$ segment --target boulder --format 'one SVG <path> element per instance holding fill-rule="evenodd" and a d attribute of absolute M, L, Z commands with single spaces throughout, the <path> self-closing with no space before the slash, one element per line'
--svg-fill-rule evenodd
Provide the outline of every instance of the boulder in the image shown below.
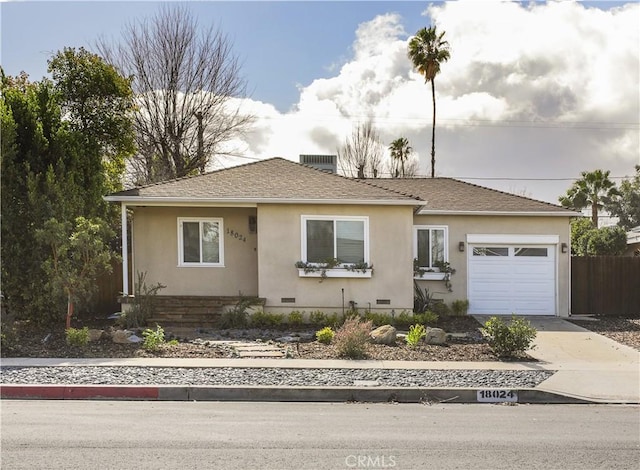
<path fill-rule="evenodd" d="M 102 337 L 104 330 L 96 329 L 89 329 L 89 341 L 92 342 L 99 341 Z"/>
<path fill-rule="evenodd" d="M 123 344 L 130 343 L 129 338 L 131 335 L 132 337 L 133 332 L 126 330 L 115 330 L 112 335 L 112 341 L 115 343 Z"/>
<path fill-rule="evenodd" d="M 425 339 L 426 344 L 438 345 L 447 344 L 447 333 L 443 329 L 439 328 L 427 328 Z"/>
<path fill-rule="evenodd" d="M 396 340 L 396 328 L 390 325 L 383 325 L 373 330 L 370 334 L 373 343 L 378 344 L 382 344 L 391 345 L 395 344 Z"/>

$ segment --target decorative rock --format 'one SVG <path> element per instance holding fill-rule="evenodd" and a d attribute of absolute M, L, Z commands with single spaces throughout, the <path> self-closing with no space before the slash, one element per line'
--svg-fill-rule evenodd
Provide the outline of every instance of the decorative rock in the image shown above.
<path fill-rule="evenodd" d="M 133 334 L 131 331 L 125 330 L 115 330 L 112 335 L 112 341 L 115 343 L 124 344 L 129 343 L 129 342 L 128 338 Z"/>
<path fill-rule="evenodd" d="M 127 338 L 127 342 L 132 343 L 139 343 L 144 341 L 143 339 L 134 334 L 133 334 Z"/>
<path fill-rule="evenodd" d="M 382 344 L 391 345 L 395 344 L 396 340 L 396 328 L 390 325 L 383 325 L 373 330 L 370 334 L 372 341 L 377 344 Z"/>
<path fill-rule="evenodd" d="M 89 342 L 93 342 L 97 341 L 101 339 L 104 332 L 104 330 L 94 329 L 89 329 Z"/>
<path fill-rule="evenodd" d="M 427 328 L 425 339 L 426 344 L 439 345 L 446 344 L 447 340 L 447 334 L 443 329 L 439 328 Z"/>
<path fill-rule="evenodd" d="M 288 336 L 283 336 L 275 339 L 275 341 L 282 343 L 289 343 L 300 342 L 301 337 L 297 336 L 287 335 Z"/>

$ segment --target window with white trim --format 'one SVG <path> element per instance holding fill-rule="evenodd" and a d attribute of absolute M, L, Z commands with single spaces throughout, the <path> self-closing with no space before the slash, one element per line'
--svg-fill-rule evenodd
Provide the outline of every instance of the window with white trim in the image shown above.
<path fill-rule="evenodd" d="M 307 263 L 325 263 L 329 260 L 337 259 L 341 264 L 369 263 L 369 248 L 368 217 L 322 216 L 302 216 L 302 260 Z"/>
<path fill-rule="evenodd" d="M 224 260 L 223 251 L 223 220 L 220 218 L 178 218 L 178 234 L 179 266 L 223 266 Z"/>
<path fill-rule="evenodd" d="M 414 235 L 413 239 L 414 245 L 414 258 L 418 260 L 418 267 L 425 270 L 438 272 L 439 268 L 436 266 L 440 263 L 448 262 L 448 228 L 445 226 L 414 226 Z"/>

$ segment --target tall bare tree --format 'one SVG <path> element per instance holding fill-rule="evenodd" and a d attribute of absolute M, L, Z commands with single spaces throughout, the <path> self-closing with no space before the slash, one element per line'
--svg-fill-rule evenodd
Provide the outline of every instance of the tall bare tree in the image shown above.
<path fill-rule="evenodd" d="M 447 41 L 443 39 L 445 32 L 438 33 L 435 26 L 420 29 L 413 38 L 409 41 L 408 52 L 408 56 L 419 73 L 425 77 L 425 83 L 430 81 L 431 85 L 433 114 L 432 135 L 431 162 L 431 178 L 435 177 L 435 137 L 436 115 L 435 82 L 435 77 L 440 71 L 441 63 L 448 61 L 450 57 L 449 45 Z"/>
<path fill-rule="evenodd" d="M 252 117 L 242 114 L 237 99 L 246 95 L 246 84 L 240 73 L 239 63 L 226 36 L 219 30 L 212 27 L 202 28 L 185 6 L 164 5 L 152 19 L 131 22 L 125 27 L 120 42 L 110 43 L 102 39 L 98 45 L 99 52 L 125 76 L 130 76 L 138 107 L 135 117 L 135 125 L 138 154 L 130 163 L 136 183 L 149 183 L 204 172 L 206 167 L 222 150 L 221 145 L 249 127 Z"/>
<path fill-rule="evenodd" d="M 342 174 L 349 177 L 366 178 L 375 178 L 380 176 L 382 164 L 383 148 L 380 137 L 371 120 L 365 123 L 355 126 L 350 137 L 346 138 L 344 144 L 337 149 L 338 159 L 338 164 Z"/>

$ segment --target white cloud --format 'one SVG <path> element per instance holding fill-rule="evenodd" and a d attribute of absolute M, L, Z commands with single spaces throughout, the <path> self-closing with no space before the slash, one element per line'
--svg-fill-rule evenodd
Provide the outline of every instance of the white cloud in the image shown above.
<path fill-rule="evenodd" d="M 640 8 L 636 3 L 605 11 L 575 2 L 533 3 L 527 6 L 512 2 L 448 2 L 429 7 L 428 13 L 451 45 L 451 59 L 436 79 L 437 110 L 436 173 L 442 176 L 538 178 L 578 177 L 581 170 L 610 169 L 613 175 L 632 174 L 633 165 L 640 163 L 639 130 L 640 39 L 637 24 Z M 282 114 L 270 105 L 252 102 L 253 113 L 259 118 L 254 132 L 247 136 L 247 156 L 257 158 L 280 156 L 296 160 L 299 153 L 335 153 L 337 147 L 351 131 L 352 124 L 374 117 L 385 143 L 404 135 L 422 158 L 422 172 L 426 175 L 431 143 L 431 90 L 422 77 L 413 71 L 406 55 L 407 40 L 400 16 L 388 13 L 358 26 L 350 57 L 330 78 L 319 79 L 300 89 L 300 100 L 292 111 Z M 501 189 L 523 191 L 539 199 L 553 201 L 570 186 L 570 182 L 522 182 L 512 181 L 481 182 Z"/>

